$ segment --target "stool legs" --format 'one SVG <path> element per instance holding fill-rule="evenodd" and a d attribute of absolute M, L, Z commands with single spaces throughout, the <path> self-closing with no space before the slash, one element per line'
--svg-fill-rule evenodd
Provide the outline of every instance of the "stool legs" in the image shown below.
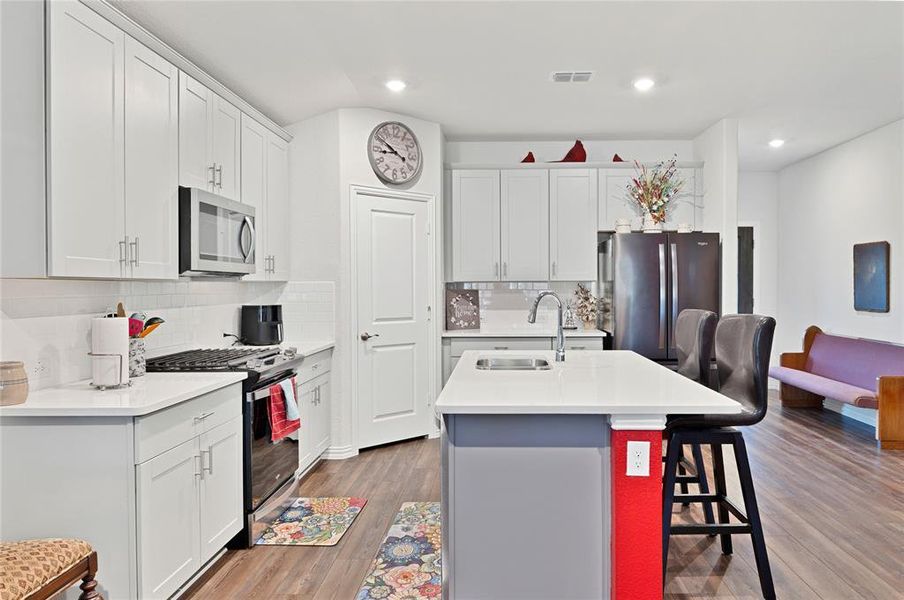
<path fill-rule="evenodd" d="M 770 599 L 776 598 L 762 526 L 759 513 L 746 449 L 746 445 L 742 436 L 738 435 L 733 445 L 739 472 L 743 499 L 745 507 L 745 511 L 751 526 L 751 535 L 757 568 L 764 597 Z"/>
<path fill-rule="evenodd" d="M 713 464 L 716 493 L 717 497 L 727 497 L 727 488 L 724 465 L 722 446 L 721 444 L 711 444 L 711 451 L 713 458 Z M 733 553 L 732 539 L 730 534 L 722 534 L 720 537 L 722 553 L 727 555 Z M 730 519 L 728 510 L 723 503 L 719 502 L 717 506 L 718 516 L 718 522 L 721 524 L 728 524 Z"/>
<path fill-rule="evenodd" d="M 709 494 L 710 490 L 706 473 L 705 465 L 700 444 L 692 444 L 692 452 L 698 479 L 699 490 L 701 494 Z M 715 523 L 712 506 L 710 503 L 703 503 L 703 510 L 706 523 L 711 524 Z"/>

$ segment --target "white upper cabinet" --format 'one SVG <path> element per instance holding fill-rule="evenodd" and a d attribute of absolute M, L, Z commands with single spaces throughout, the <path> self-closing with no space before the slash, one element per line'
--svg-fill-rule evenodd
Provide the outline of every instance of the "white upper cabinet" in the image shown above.
<path fill-rule="evenodd" d="M 180 73 L 179 100 L 180 111 L 179 128 L 180 168 L 179 181 L 182 186 L 200 188 L 236 200 L 240 200 L 240 167 L 241 111 L 184 73 Z"/>
<path fill-rule="evenodd" d="M 562 169 L 551 170 L 549 175 L 550 201 L 550 279 L 561 281 L 588 281 L 597 279 L 597 242 L 598 204 L 597 169 Z"/>
<path fill-rule="evenodd" d="M 215 165 L 215 179 L 216 193 L 235 200 L 240 200 L 240 142 L 242 113 L 235 107 L 217 95 L 213 93 L 212 142 L 212 158 Z"/>
<path fill-rule="evenodd" d="M 125 230 L 129 240 L 129 264 L 131 276 L 139 278 L 176 278 L 178 274 L 178 206 L 178 69 L 141 44 L 127 36 L 125 62 Z"/>
<path fill-rule="evenodd" d="M 290 222 L 288 156 L 288 144 L 273 133 L 268 132 L 267 143 L 267 206 L 266 245 L 270 261 L 269 270 L 270 280 L 288 281 L 290 274 Z"/>
<path fill-rule="evenodd" d="M 268 262 L 265 247 L 260 242 L 267 239 L 266 215 L 267 173 L 267 139 L 268 133 L 264 127 L 246 115 L 241 115 L 241 195 L 243 203 L 249 204 L 255 208 L 255 234 L 257 242 L 255 248 L 256 273 L 245 278 L 249 280 L 266 280 Z"/>
<path fill-rule="evenodd" d="M 183 72 L 179 72 L 179 185 L 213 191 L 215 166 L 212 159 L 211 144 L 212 93 L 204 86 Z"/>
<path fill-rule="evenodd" d="M 501 255 L 500 230 L 500 172 L 492 170 L 455 170 L 452 175 L 452 281 L 495 281 L 500 279 Z"/>
<path fill-rule="evenodd" d="M 544 281 L 549 279 L 549 174 L 547 170 L 502 170 L 501 175 L 501 279 L 508 281 Z"/>
<path fill-rule="evenodd" d="M 48 212 L 49 274 L 53 276 L 90 277 L 126 277 L 124 201 L 123 120 L 123 71 L 125 34 L 82 3 L 59 1 L 48 3 L 49 19 L 49 165 Z"/>

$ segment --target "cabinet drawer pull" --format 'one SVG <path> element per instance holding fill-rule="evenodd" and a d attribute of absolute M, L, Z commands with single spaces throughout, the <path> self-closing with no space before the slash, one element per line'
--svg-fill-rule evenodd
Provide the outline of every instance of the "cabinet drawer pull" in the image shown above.
<path fill-rule="evenodd" d="M 507 346 L 494 346 L 494 350 L 509 350 L 509 347 Z"/>
<path fill-rule="evenodd" d="M 585 346 L 576 346 L 572 345 L 569 349 L 576 350 L 586 350 L 587 347 Z"/>
<path fill-rule="evenodd" d="M 216 413 L 213 412 L 209 412 L 207 413 L 203 413 L 200 415 L 193 418 L 196 423 L 204 420 Z"/>

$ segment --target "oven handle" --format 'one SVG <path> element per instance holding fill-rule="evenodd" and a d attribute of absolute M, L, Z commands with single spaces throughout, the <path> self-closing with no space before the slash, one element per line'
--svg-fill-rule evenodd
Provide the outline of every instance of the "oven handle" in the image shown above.
<path fill-rule="evenodd" d="M 246 395 L 246 403 L 253 403 L 254 401 L 264 399 L 270 395 L 270 388 L 274 385 L 276 385 L 285 380 L 290 380 L 297 375 L 294 372 L 286 377 L 282 377 L 270 383 L 268 383 L 264 386 L 249 392 Z"/>

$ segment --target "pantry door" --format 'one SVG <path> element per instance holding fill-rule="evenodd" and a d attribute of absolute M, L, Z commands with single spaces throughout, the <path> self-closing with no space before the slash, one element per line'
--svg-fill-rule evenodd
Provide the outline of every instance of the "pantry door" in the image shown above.
<path fill-rule="evenodd" d="M 357 381 L 358 447 L 362 448 L 425 435 L 429 432 L 430 380 L 430 322 L 432 295 L 431 275 L 433 256 L 430 222 L 432 211 L 432 196 L 402 192 L 353 188 L 351 201 L 355 212 L 357 326 L 355 342 L 357 346 Z"/>

